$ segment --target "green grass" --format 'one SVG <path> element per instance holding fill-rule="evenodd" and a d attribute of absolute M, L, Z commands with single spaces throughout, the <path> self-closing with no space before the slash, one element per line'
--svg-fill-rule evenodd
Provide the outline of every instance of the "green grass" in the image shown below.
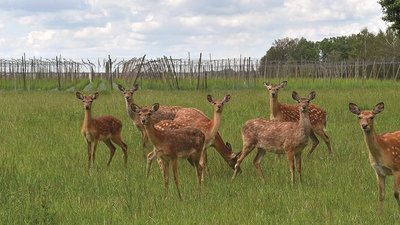
<path fill-rule="evenodd" d="M 314 89 L 317 93 L 314 103 L 328 111 L 328 135 L 332 138 L 334 157 L 328 156 L 326 147 L 322 141 L 310 159 L 303 157 L 303 185 L 292 190 L 290 186 L 290 174 L 287 157 L 268 154 L 263 159 L 262 166 L 267 179 L 266 183 L 262 183 L 255 172 L 252 162 L 255 155 L 255 150 L 242 163 L 242 173 L 232 182 L 231 177 L 233 172 L 213 149 L 209 149 L 209 173 L 198 197 L 196 192 L 195 172 L 185 160 L 179 161 L 179 177 L 183 200 L 179 202 L 172 179 L 170 183 L 169 198 L 163 199 L 162 175 L 154 162 L 149 179 L 144 176 L 145 160 L 142 156 L 139 133 L 126 114 L 124 101 L 120 92 L 101 92 L 98 100 L 93 103 L 93 115 L 111 114 L 121 119 L 124 125 L 122 136 L 129 149 L 128 167 L 124 169 L 122 151 L 118 149 L 110 167 L 106 166 L 109 152 L 105 144 L 99 143 L 95 165 L 92 175 L 87 174 L 87 156 L 84 140 L 80 133 L 80 128 L 83 118 L 83 109 L 81 101 L 77 100 L 73 92 L 36 91 L 0 91 L 0 216 L 0 224 L 397 224 L 400 219 L 399 210 L 393 196 L 393 178 L 389 177 L 386 182 L 386 194 L 384 211 L 381 215 L 377 214 L 378 200 L 374 173 L 368 162 L 368 152 L 355 116 L 348 111 L 348 103 L 353 102 L 364 108 L 372 109 L 378 101 L 385 101 L 385 111 L 376 117 L 376 128 L 379 133 L 400 129 L 398 91 L 400 84 L 392 81 L 316 80 L 289 80 L 288 86 L 279 93 L 281 102 L 295 103 L 290 97 L 292 89 L 304 96 Z M 228 93 L 233 97 L 225 106 L 222 125 L 220 131 L 225 141 L 229 141 L 237 152 L 242 147 L 240 129 L 242 124 L 249 119 L 269 116 L 267 93 L 261 83 L 252 89 L 234 88 L 235 82 L 230 81 L 220 87 L 210 86 L 210 91 L 178 91 L 142 89 L 135 93 L 135 102 L 140 105 L 149 105 L 155 102 L 166 105 L 178 105 L 198 108 L 211 117 L 212 108 L 205 97 L 209 93 L 219 98 Z M 310 147 L 310 142 L 305 151 L 306 154 Z M 80 91 L 87 85 L 81 84 Z"/>

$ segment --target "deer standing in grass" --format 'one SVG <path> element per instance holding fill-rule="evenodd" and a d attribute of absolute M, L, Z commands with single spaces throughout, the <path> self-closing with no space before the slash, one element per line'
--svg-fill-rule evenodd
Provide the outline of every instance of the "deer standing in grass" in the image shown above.
<path fill-rule="evenodd" d="M 278 102 L 278 94 L 279 90 L 287 85 L 287 81 L 284 81 L 277 85 L 264 82 L 264 86 L 265 86 L 269 93 L 269 101 L 270 115 L 270 119 L 285 122 L 294 122 L 299 121 L 300 115 L 297 106 L 288 104 L 282 104 Z M 312 141 L 312 145 L 311 149 L 308 154 L 309 157 L 315 149 L 319 143 L 319 141 L 315 134 L 321 137 L 327 146 L 330 154 L 332 154 L 332 149 L 330 139 L 327 135 L 325 131 L 327 119 L 326 111 L 311 104 L 309 105 L 310 111 L 309 115 L 312 127 L 312 132 L 310 133 L 310 137 Z"/>
<path fill-rule="evenodd" d="M 185 119 L 183 121 L 179 118 L 175 120 L 164 120 L 159 122 L 155 124 L 155 128 L 160 130 L 169 129 L 176 129 L 184 127 L 194 127 L 200 130 L 204 133 L 205 137 L 205 147 L 201 163 L 204 169 L 207 160 L 206 149 L 207 148 L 212 145 L 215 139 L 217 134 L 220 127 L 223 108 L 225 103 L 229 101 L 231 97 L 230 95 L 225 95 L 223 99 L 219 101 L 214 99 L 212 95 L 208 95 L 207 98 L 208 102 L 212 104 L 214 109 L 213 116 L 212 120 L 201 122 L 197 122 L 191 121 L 191 123 Z M 149 169 L 152 161 L 155 157 L 155 153 L 150 152 L 148 156 L 147 169 L 147 174 L 149 173 Z M 227 143 L 228 148 L 231 148 L 229 143 Z M 204 180 L 204 174 L 202 174 L 202 180 Z"/>
<path fill-rule="evenodd" d="M 300 98 L 297 92 L 293 91 L 292 98 L 298 102 L 297 108 L 300 113 L 300 119 L 296 122 L 282 122 L 270 120 L 267 120 L 259 118 L 247 121 L 242 128 L 243 148 L 235 166 L 235 170 L 232 179 L 236 178 L 237 172 L 243 159 L 256 147 L 258 150 L 253 162 L 258 173 L 264 182 L 265 178 L 260 167 L 260 162 L 267 151 L 279 154 L 287 154 L 290 164 L 291 180 L 291 184 L 293 188 L 294 181 L 295 161 L 296 161 L 297 172 L 299 181 L 301 185 L 301 155 L 303 150 L 307 144 L 309 136 L 312 130 L 309 114 L 309 102 L 314 99 L 316 94 L 313 90 L 307 98 Z"/>
<path fill-rule="evenodd" d="M 399 208 L 400 206 L 400 201 L 399 197 L 400 187 L 400 131 L 391 132 L 378 135 L 375 130 L 373 120 L 375 116 L 384 110 L 384 103 L 380 102 L 371 110 L 365 110 L 361 111 L 357 105 L 353 103 L 349 103 L 349 111 L 358 116 L 359 124 L 364 134 L 364 139 L 369 151 L 369 158 L 371 166 L 374 168 L 377 180 L 380 208 L 384 207 L 383 206 L 385 194 L 385 176 L 394 175 L 394 196 L 397 201 Z"/>
<path fill-rule="evenodd" d="M 135 104 L 131 105 L 133 111 L 138 114 L 140 120 L 143 125 L 150 140 L 154 146 L 155 154 L 161 161 L 164 183 L 164 195 L 166 198 L 168 194 L 169 174 L 169 166 L 171 162 L 175 184 L 179 198 L 181 199 L 181 195 L 179 187 L 177 164 L 177 160 L 180 158 L 185 158 L 192 162 L 196 170 L 198 188 L 200 187 L 201 181 L 202 167 L 200 164 L 201 158 L 205 144 L 205 135 L 198 129 L 191 127 L 186 127 L 175 129 L 162 129 L 164 130 L 155 129 L 154 113 L 159 109 L 159 104 L 155 103 L 151 108 L 147 107 L 141 108 Z"/>
<path fill-rule="evenodd" d="M 210 123 L 211 120 L 202 112 L 200 110 L 193 108 L 188 108 L 177 106 L 160 106 L 158 111 L 155 112 L 154 118 L 154 122 L 158 123 L 163 120 L 172 121 L 170 122 L 163 122 L 166 124 L 162 124 L 156 125 L 160 128 L 167 129 L 169 125 L 171 129 L 178 127 L 190 126 L 195 127 L 203 131 L 205 130 L 206 125 Z M 143 126 L 139 120 L 139 116 L 135 114 L 132 110 L 130 106 L 135 103 L 133 98 L 134 92 L 138 91 L 138 85 L 134 84 L 131 89 L 125 89 L 122 85 L 118 85 L 119 90 L 124 94 L 126 105 L 126 109 L 127 113 L 139 130 L 141 134 L 144 153 L 146 147 L 148 143 L 148 139 L 145 131 Z M 211 144 L 223 158 L 232 169 L 233 169 L 236 163 L 237 158 L 237 154 L 234 153 L 229 143 L 225 143 L 219 133 L 217 132 Z M 148 163 L 152 161 L 154 157 L 154 155 L 151 151 L 147 156 Z"/>
<path fill-rule="evenodd" d="M 82 127 L 81 132 L 85 139 L 87 145 L 88 157 L 88 169 L 90 170 L 95 159 L 96 148 L 99 141 L 103 141 L 107 145 L 110 150 L 110 156 L 107 165 L 109 166 L 111 162 L 115 152 L 116 148 L 112 143 L 113 142 L 121 147 L 123 151 L 124 155 L 124 162 L 126 167 L 128 154 L 127 151 L 127 145 L 123 142 L 121 138 L 122 122 L 118 119 L 112 116 L 105 116 L 94 118 L 92 118 L 91 111 L 91 107 L 94 100 L 98 98 L 98 92 L 90 96 L 86 96 L 79 92 L 76 92 L 76 97 L 81 100 L 82 100 L 85 112 L 85 114 Z"/>

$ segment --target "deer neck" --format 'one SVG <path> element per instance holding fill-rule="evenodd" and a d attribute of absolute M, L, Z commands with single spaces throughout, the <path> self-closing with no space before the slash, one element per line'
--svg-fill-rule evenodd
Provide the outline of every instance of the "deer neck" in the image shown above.
<path fill-rule="evenodd" d="M 132 103 L 134 103 L 133 99 L 129 99 L 129 100 L 125 98 L 126 108 L 127 113 L 130 118 L 134 119 L 136 115 L 131 108 Z"/>
<path fill-rule="evenodd" d="M 370 127 L 372 128 L 368 131 L 363 131 L 364 135 L 364 139 L 367 146 L 371 155 L 376 159 L 380 157 L 380 149 L 378 141 L 378 138 L 374 129 L 374 128 Z"/>
<path fill-rule="evenodd" d="M 269 104 L 271 112 L 270 117 L 270 119 L 274 119 L 278 117 L 280 113 L 280 103 L 278 101 L 278 96 L 274 97 L 270 96 Z"/>
<path fill-rule="evenodd" d="M 158 146 L 161 142 L 162 144 L 162 131 L 155 129 L 154 124 L 155 123 L 151 122 L 149 124 L 143 125 L 148 136 L 150 140 L 154 146 Z"/>
<path fill-rule="evenodd" d="M 221 112 L 217 112 L 215 109 L 214 112 L 213 119 L 211 121 L 209 133 L 209 137 L 214 138 L 216 134 L 217 134 L 220 127 L 221 121 Z"/>
<path fill-rule="evenodd" d="M 86 131 L 90 129 L 89 128 L 91 124 L 92 118 L 91 114 L 91 110 L 85 110 L 85 114 L 83 123 L 82 127 L 82 131 Z"/>
<path fill-rule="evenodd" d="M 309 116 L 309 112 L 308 111 L 306 112 L 300 112 L 299 126 L 307 136 L 311 133 L 312 128 Z"/>

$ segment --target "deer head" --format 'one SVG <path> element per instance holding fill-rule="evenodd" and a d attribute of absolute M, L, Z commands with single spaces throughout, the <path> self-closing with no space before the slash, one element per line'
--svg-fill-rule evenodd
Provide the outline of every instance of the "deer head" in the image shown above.
<path fill-rule="evenodd" d="M 132 101 L 133 99 L 133 93 L 138 90 L 138 84 L 133 84 L 131 89 L 125 89 L 122 85 L 118 84 L 118 88 L 122 93 L 123 91 L 124 96 L 127 101 Z"/>
<path fill-rule="evenodd" d="M 359 122 L 360 125 L 363 131 L 368 132 L 373 128 L 373 120 L 375 116 L 376 115 L 384 110 L 384 104 L 383 102 L 379 102 L 372 110 L 365 110 L 361 111 L 357 105 L 353 103 L 349 103 L 349 111 L 358 116 Z"/>
<path fill-rule="evenodd" d="M 221 113 L 223 109 L 224 104 L 230 100 L 231 96 L 228 94 L 229 95 L 225 95 L 222 101 L 218 101 L 213 98 L 213 96 L 209 95 L 207 95 L 207 99 L 210 103 L 214 105 L 214 110 L 215 108 L 216 112 Z"/>
<path fill-rule="evenodd" d="M 287 83 L 287 81 L 285 81 L 281 82 L 282 83 L 276 85 L 265 82 L 263 83 L 266 88 L 267 89 L 269 93 L 271 98 L 277 98 L 279 90 L 282 88 L 286 87 Z"/>
<path fill-rule="evenodd" d="M 136 113 L 139 115 L 140 122 L 144 125 L 148 125 L 151 121 L 151 117 L 152 113 L 156 112 L 159 108 L 159 103 L 154 103 L 151 108 L 140 108 L 138 105 L 134 104 L 131 105 L 131 109 Z"/>
<path fill-rule="evenodd" d="M 315 91 L 311 91 L 308 96 L 307 98 L 301 98 L 296 91 L 293 91 L 292 94 L 292 98 L 298 102 L 299 106 L 299 110 L 304 113 L 307 112 L 308 112 L 309 106 L 310 101 L 314 99 L 316 95 Z"/>
<path fill-rule="evenodd" d="M 87 96 L 84 95 L 80 92 L 76 92 L 76 97 L 81 100 L 82 100 L 85 110 L 89 110 L 91 109 L 91 105 L 94 100 L 98 98 L 99 94 L 98 92 L 95 93 L 91 95 Z"/>

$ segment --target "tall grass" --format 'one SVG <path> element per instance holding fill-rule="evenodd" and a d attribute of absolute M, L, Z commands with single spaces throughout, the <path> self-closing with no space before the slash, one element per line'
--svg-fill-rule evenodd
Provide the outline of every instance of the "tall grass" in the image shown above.
<path fill-rule="evenodd" d="M 170 183 L 169 198 L 163 199 L 162 175 L 154 162 L 149 179 L 144 176 L 145 164 L 140 143 L 139 133 L 126 114 L 124 100 L 120 92 L 101 92 L 99 98 L 93 104 L 93 115 L 111 114 L 121 119 L 124 125 L 122 136 L 129 149 L 128 167 L 124 168 L 122 151 L 118 149 L 110 167 L 106 166 L 109 152 L 105 144 L 99 142 L 94 170 L 90 176 L 87 172 L 87 155 L 84 140 L 80 133 L 80 128 L 83 118 L 83 109 L 81 101 L 77 100 L 73 92 L 21 91 L 0 91 L 0 186 L 0 224 L 378 224 L 397 224 L 400 219 L 400 214 L 393 196 L 393 177 L 387 179 L 385 205 L 383 213 L 379 216 L 377 212 L 378 200 L 374 173 L 368 162 L 368 152 L 355 116 L 348 111 L 348 103 L 353 102 L 364 108 L 371 108 L 379 101 L 385 101 L 385 111 L 376 117 L 376 128 L 379 133 L 400 129 L 398 95 L 398 82 L 367 81 L 363 83 L 353 81 L 289 80 L 288 86 L 280 91 L 280 102 L 294 103 L 290 96 L 292 90 L 298 91 L 301 96 L 308 94 L 311 89 L 318 92 L 314 103 L 328 111 L 328 134 L 332 139 L 334 156 L 328 157 L 327 148 L 322 141 L 310 158 L 303 158 L 303 185 L 291 189 L 289 168 L 287 158 L 267 153 L 262 162 L 262 168 L 268 180 L 263 184 L 256 173 L 252 163 L 254 151 L 242 163 L 242 173 L 232 182 L 231 177 L 233 172 L 214 149 L 209 149 L 209 171 L 199 197 L 196 191 L 195 171 L 185 160 L 179 161 L 179 177 L 183 200 L 179 202 L 172 179 Z M 240 129 L 242 124 L 249 119 L 269 116 L 267 93 L 260 83 L 252 89 L 232 88 L 234 81 L 228 81 L 225 88 L 210 86 L 210 91 L 177 91 L 148 89 L 144 88 L 135 93 L 135 102 L 140 105 L 149 105 L 155 102 L 165 105 L 178 105 L 198 108 L 211 117 L 212 109 L 205 97 L 209 93 L 218 98 L 228 93 L 233 97 L 225 107 L 220 132 L 225 140 L 231 143 L 236 152 L 242 147 Z M 309 151 L 310 143 L 305 151 Z"/>

